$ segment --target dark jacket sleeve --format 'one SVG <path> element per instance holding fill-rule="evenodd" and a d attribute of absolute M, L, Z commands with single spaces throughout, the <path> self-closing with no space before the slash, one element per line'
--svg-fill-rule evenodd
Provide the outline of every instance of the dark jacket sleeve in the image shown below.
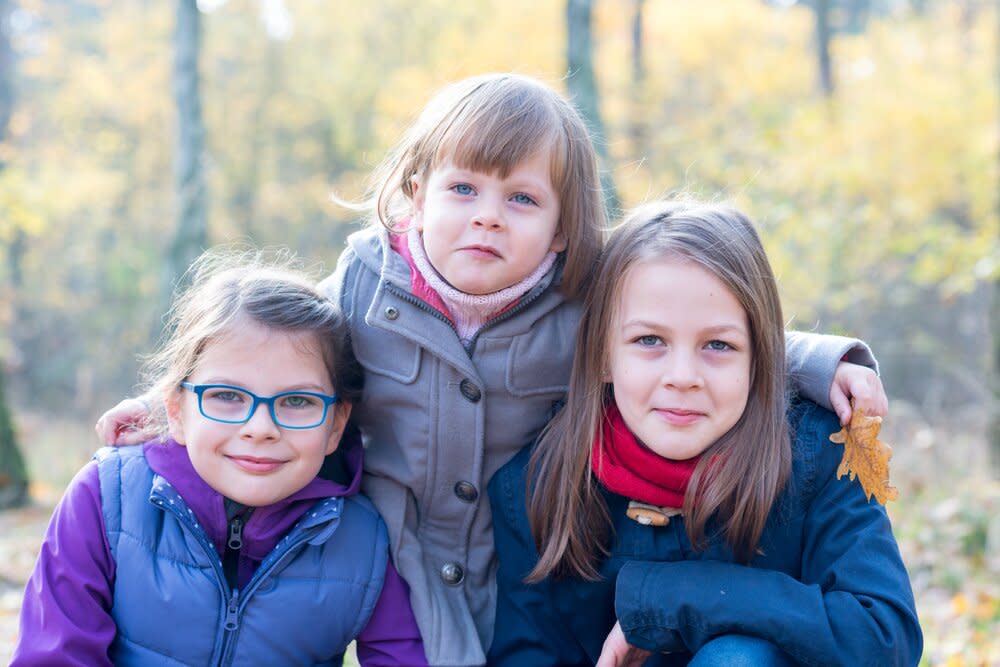
<path fill-rule="evenodd" d="M 567 630 L 565 621 L 555 607 L 550 578 L 529 586 L 522 581 L 537 563 L 538 555 L 528 523 L 525 501 L 527 451 L 523 451 L 495 475 L 488 487 L 493 516 L 494 534 L 499 564 L 497 579 L 497 604 L 494 636 L 488 655 L 488 664 L 492 666 L 519 666 L 530 665 L 534 667 L 586 665 L 590 667 L 593 663 Z"/>
<path fill-rule="evenodd" d="M 707 641 L 720 634 L 737 633 L 761 637 L 779 646 L 799 662 L 808 665 L 917 665 L 922 651 L 922 639 L 909 580 L 884 508 L 874 501 L 868 502 L 858 482 L 835 478 L 842 448 L 816 439 L 812 446 L 816 459 L 815 494 L 807 505 L 801 544 L 802 570 L 798 579 L 781 572 L 716 561 L 688 561 L 671 563 L 631 562 L 620 571 L 616 592 L 616 611 L 627 639 L 635 646 L 657 651 L 697 650 Z M 804 426 L 813 430 L 799 436 L 825 440 L 838 425 L 833 414 Z"/>
<path fill-rule="evenodd" d="M 110 614 L 115 572 L 101 512 L 100 487 L 96 462 L 91 462 L 81 470 L 69 484 L 51 519 L 34 568 L 27 583 L 21 611 L 18 643 L 14 651 L 12 666 L 51 665 L 93 667 L 112 666 L 108 652 L 116 633 L 116 626 Z"/>

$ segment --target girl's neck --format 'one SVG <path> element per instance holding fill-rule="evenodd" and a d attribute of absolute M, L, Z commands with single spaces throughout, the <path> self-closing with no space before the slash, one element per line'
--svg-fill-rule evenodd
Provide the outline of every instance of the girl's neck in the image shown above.
<path fill-rule="evenodd" d="M 458 290 L 443 279 L 430 262 L 423 245 L 422 236 L 418 230 L 411 228 L 407 234 L 407 242 L 414 268 L 421 274 L 428 286 L 438 294 L 448 309 L 460 337 L 465 342 L 469 341 L 488 320 L 511 305 L 541 281 L 555 263 L 557 256 L 555 252 L 548 252 L 536 269 L 524 279 L 513 285 L 495 292 L 481 295 L 471 294 Z"/>

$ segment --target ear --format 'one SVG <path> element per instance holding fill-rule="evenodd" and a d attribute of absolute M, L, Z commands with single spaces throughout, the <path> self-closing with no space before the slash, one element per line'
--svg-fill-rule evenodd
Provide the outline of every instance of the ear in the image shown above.
<path fill-rule="evenodd" d="M 419 175 L 415 175 L 410 178 L 410 184 L 412 208 L 412 222 L 416 224 L 417 231 L 423 231 L 423 227 L 422 216 L 425 198 L 425 189 Z"/>
<path fill-rule="evenodd" d="M 558 253 L 564 251 L 567 247 L 567 240 L 562 231 L 557 231 L 550 246 L 550 251 Z"/>
<path fill-rule="evenodd" d="M 172 439 L 180 445 L 186 446 L 186 442 L 182 412 L 182 395 L 180 391 L 174 391 L 168 393 L 164 398 L 164 404 L 168 425 L 168 430 Z"/>
<path fill-rule="evenodd" d="M 332 422 L 332 428 L 330 432 L 325 452 L 328 455 L 332 454 L 338 447 L 352 410 L 352 404 L 345 402 L 338 402 L 334 407 L 334 414 Z"/>

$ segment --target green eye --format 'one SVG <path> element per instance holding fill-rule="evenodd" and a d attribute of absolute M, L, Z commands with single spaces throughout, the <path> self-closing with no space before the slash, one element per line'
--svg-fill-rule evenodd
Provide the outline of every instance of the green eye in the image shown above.
<path fill-rule="evenodd" d="M 283 403 L 286 407 L 293 408 L 308 408 L 317 405 L 317 400 L 313 397 L 306 395 L 290 395 L 283 398 Z"/>

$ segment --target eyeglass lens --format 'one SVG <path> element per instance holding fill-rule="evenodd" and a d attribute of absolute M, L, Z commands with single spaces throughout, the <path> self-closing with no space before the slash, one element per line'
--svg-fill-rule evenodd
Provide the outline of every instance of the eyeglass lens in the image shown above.
<path fill-rule="evenodd" d="M 289 393 L 275 397 L 273 404 L 273 415 L 278 426 L 299 427 L 315 426 L 325 419 L 326 406 L 321 399 L 314 395 Z M 210 418 L 231 422 L 244 422 L 250 419 L 254 403 L 254 397 L 246 392 L 231 388 L 207 388 L 201 395 L 201 408 L 203 413 Z"/>

